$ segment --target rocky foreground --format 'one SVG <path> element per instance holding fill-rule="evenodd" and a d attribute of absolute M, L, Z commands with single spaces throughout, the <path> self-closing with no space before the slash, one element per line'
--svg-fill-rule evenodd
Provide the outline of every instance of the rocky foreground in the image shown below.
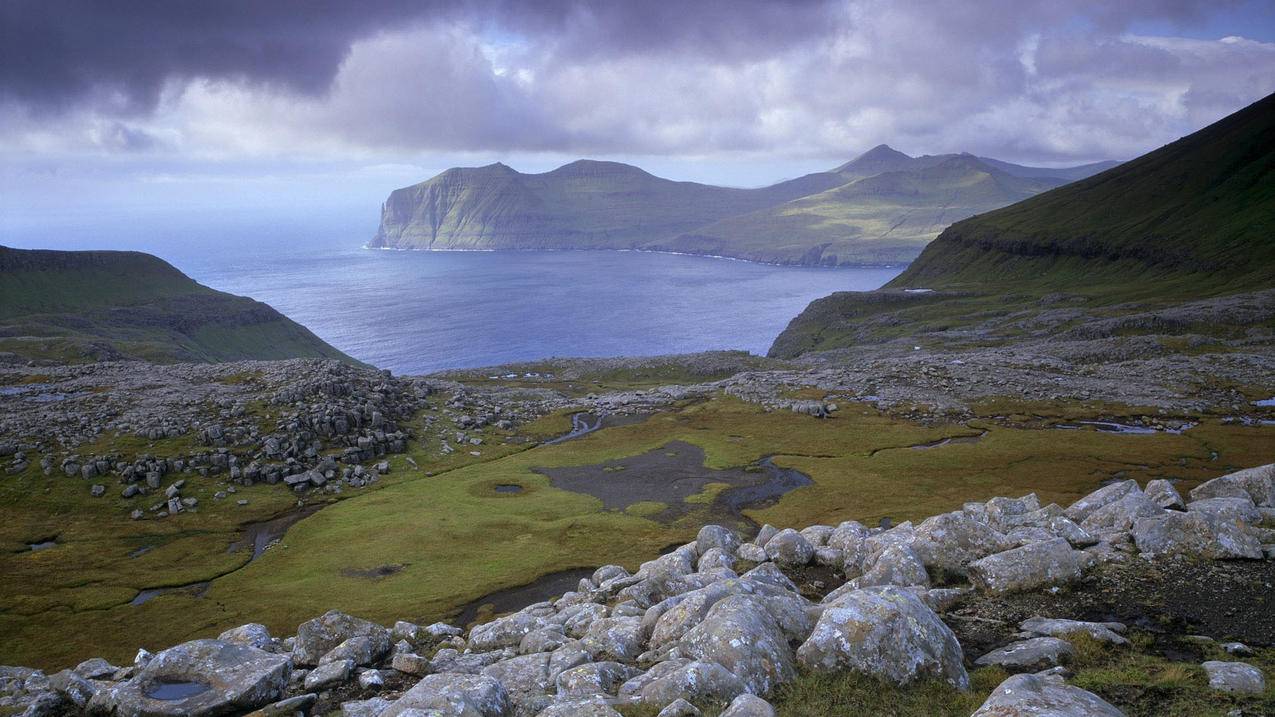
<path fill-rule="evenodd" d="M 22 667 L 0 667 L 0 709 L 25 715 L 295 715 L 331 713 L 365 717 L 460 715 L 485 717 L 590 715 L 604 717 L 641 704 L 668 717 L 712 711 L 732 717 L 775 714 L 765 696 L 803 672 L 853 672 L 902 686 L 926 679 L 969 690 L 971 666 L 997 665 L 1014 674 L 993 691 L 975 716 L 1121 715 L 1119 708 L 1067 682 L 1067 663 L 1081 641 L 1127 645 L 1125 624 L 1041 617 L 1022 620 L 1006 642 L 980 655 L 968 654 L 950 618 L 994 621 L 953 612 L 954 607 L 979 598 L 1032 592 L 1050 595 L 1110 566 L 1259 563 L 1274 558 L 1275 483 L 1274 464 L 1221 476 L 1194 489 L 1185 500 L 1167 480 L 1113 482 L 1066 507 L 1040 504 L 1034 495 L 975 503 L 921 522 L 871 528 L 852 521 L 797 530 L 765 526 L 748 543 L 723 526 L 705 526 L 694 540 L 631 572 L 614 565 L 599 568 L 574 591 L 471 628 L 398 622 L 390 628 L 334 611 L 299 625 L 295 636 L 275 637 L 263 625 L 249 624 L 152 654 L 143 648 L 128 667 L 93 659 L 52 675 Z M 1237 659 L 1204 661 L 1211 688 L 1236 695 L 1257 695 L 1266 689 L 1262 670 Z M 820 569 L 847 579 L 814 601 L 792 579 Z M 1249 647 L 1229 642 L 1226 652 L 1243 656 Z"/>

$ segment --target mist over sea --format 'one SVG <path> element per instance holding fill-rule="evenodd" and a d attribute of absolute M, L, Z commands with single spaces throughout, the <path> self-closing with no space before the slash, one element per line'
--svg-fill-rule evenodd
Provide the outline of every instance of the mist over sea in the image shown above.
<path fill-rule="evenodd" d="M 354 357 L 403 375 L 561 356 L 651 355 L 739 348 L 763 355 L 773 339 L 811 300 L 839 290 L 867 290 L 879 287 L 900 272 L 900 268 L 800 268 L 771 266 L 724 259 L 636 252 L 401 252 L 361 249 L 374 229 L 357 222 L 312 217 L 302 224 L 287 218 L 227 218 L 209 215 L 153 222 L 110 221 L 87 225 L 8 224 L 0 243 L 27 248 L 130 248 L 158 254 L 206 286 L 263 300 Z"/>

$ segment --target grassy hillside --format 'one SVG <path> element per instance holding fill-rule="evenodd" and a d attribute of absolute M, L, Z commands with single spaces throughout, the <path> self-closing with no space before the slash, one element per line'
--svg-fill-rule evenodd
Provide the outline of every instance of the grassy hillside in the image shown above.
<path fill-rule="evenodd" d="M 890 170 L 771 208 L 728 218 L 654 247 L 688 253 L 727 254 L 771 262 L 834 265 L 907 262 L 913 258 L 950 223 L 973 215 L 1001 207 L 1058 185 L 1061 179 L 1017 177 L 994 168 L 970 155 L 951 155 L 937 162 L 915 160 L 887 148 L 878 148 L 866 155 L 871 161 L 852 163 L 838 170 L 851 173 L 905 165 L 914 168 Z"/>
<path fill-rule="evenodd" d="M 0 351 L 13 358 L 75 362 L 89 360 L 138 359 L 162 362 L 323 357 L 353 360 L 264 303 L 210 289 L 197 283 L 158 257 L 136 252 L 23 250 L 0 247 Z"/>
<path fill-rule="evenodd" d="M 953 162 L 978 163 L 971 155 L 908 156 L 882 145 L 831 171 L 814 173 L 763 188 L 737 189 L 663 179 L 621 163 L 580 160 L 543 174 L 524 174 L 500 163 L 477 168 L 453 168 L 421 184 L 393 191 L 382 208 L 382 221 L 372 247 L 438 250 L 510 249 L 529 250 L 576 249 L 650 249 L 721 255 L 780 263 L 818 264 L 900 262 L 915 257 L 922 245 L 953 220 L 1006 204 L 1062 181 L 1039 174 L 1056 171 L 999 163 L 1018 172 L 998 170 L 982 164 L 979 171 L 995 175 L 997 184 L 1014 185 L 991 193 L 955 186 L 939 168 Z M 913 186 L 890 188 L 887 180 L 850 191 L 850 183 L 897 172 L 918 173 Z M 929 186 L 926 171 L 938 172 L 937 184 Z M 795 209 L 786 203 L 804 198 L 810 202 Z M 812 216 L 790 218 L 809 210 Z M 963 193 L 979 196 L 970 202 Z M 871 242 L 884 234 L 886 242 Z"/>
<path fill-rule="evenodd" d="M 1186 301 L 1272 288 L 1275 271 L 1275 96 L 1271 96 L 1195 133 L 1137 159 L 1094 176 L 952 225 L 925 249 L 919 258 L 883 290 L 868 293 L 840 292 L 811 303 L 776 340 L 769 354 L 789 358 L 809 351 L 835 349 L 859 343 L 946 332 L 949 336 L 976 326 L 978 335 L 1012 337 L 1031 313 L 1048 311 L 1060 300 L 1107 319 L 1179 305 Z M 1246 319 L 1193 308 L 1174 319 L 1181 331 L 1220 335 L 1244 330 Z M 906 293 L 907 289 L 937 289 L 935 293 Z M 1211 316 L 1205 323 L 1190 316 Z"/>
<path fill-rule="evenodd" d="M 1106 172 L 948 228 L 892 286 L 983 287 L 990 283 L 1024 285 L 1052 289 L 1104 282 L 1115 284 L 1199 276 L 1178 289 L 1201 294 L 1271 286 L 1270 271 L 1275 265 L 1275 94 L 1189 136 Z"/>

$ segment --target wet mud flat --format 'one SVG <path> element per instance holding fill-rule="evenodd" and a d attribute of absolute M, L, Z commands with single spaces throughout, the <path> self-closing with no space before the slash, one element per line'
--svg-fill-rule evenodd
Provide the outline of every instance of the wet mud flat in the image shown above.
<path fill-rule="evenodd" d="M 575 590 L 581 579 L 591 577 L 596 568 L 578 568 L 549 573 L 527 584 L 493 592 L 466 605 L 455 614 L 453 622 L 458 625 L 467 626 L 477 621 L 482 621 L 502 614 L 514 612 L 537 602 L 558 597 L 567 592 Z"/>
<path fill-rule="evenodd" d="M 639 504 L 663 503 L 666 507 L 648 518 L 668 524 L 695 510 L 707 508 L 709 522 L 723 521 L 752 525 L 740 512 L 745 509 L 770 505 L 787 492 L 812 483 L 810 478 L 796 470 L 780 468 L 767 458 L 745 467 L 714 469 L 705 466 L 705 452 L 697 446 L 681 441 L 673 441 L 646 453 L 591 465 L 555 468 L 533 468 L 535 472 L 545 475 L 556 488 L 590 495 L 600 499 L 607 510 L 622 511 Z M 686 499 L 703 493 L 712 484 L 727 485 L 708 504 L 688 503 Z"/>

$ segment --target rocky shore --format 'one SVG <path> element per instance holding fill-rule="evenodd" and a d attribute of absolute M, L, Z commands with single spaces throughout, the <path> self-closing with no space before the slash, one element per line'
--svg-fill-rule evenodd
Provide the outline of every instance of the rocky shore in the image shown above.
<path fill-rule="evenodd" d="M 1067 506 L 1041 505 L 1034 495 L 977 502 L 917 523 L 870 527 L 853 521 L 795 529 L 765 526 L 748 541 L 722 526 L 705 526 L 694 540 L 630 572 L 616 564 L 598 568 L 573 591 L 470 628 L 398 622 L 388 627 L 334 611 L 303 623 L 292 636 L 278 637 L 255 623 L 153 653 L 142 648 L 132 665 L 117 666 L 96 658 L 53 674 L 20 667 L 0 667 L 0 709 L 25 715 L 294 715 L 338 713 L 351 716 L 446 715 L 502 716 L 619 715 L 638 706 L 664 716 L 709 714 L 739 717 L 775 714 L 767 698 L 803 674 L 854 673 L 897 685 L 936 681 L 958 691 L 970 689 L 969 669 L 994 664 L 1009 674 L 974 714 L 980 717 L 1125 714 L 1113 703 L 1068 682 L 1071 657 L 1093 643 L 1126 650 L 1137 626 L 1058 613 L 1079 602 L 1091 581 L 1156 567 L 1169 575 L 1214 567 L 1267 571 L 1275 550 L 1275 464 L 1213 478 L 1182 496 L 1169 481 L 1113 482 Z M 1267 675 L 1242 659 L 1257 645 L 1275 642 L 1270 625 L 1237 625 L 1216 632 L 1248 631 L 1249 644 L 1229 639 L 1233 634 L 1170 635 L 1173 639 L 1215 643 L 1233 659 L 1202 661 L 1210 688 L 1237 700 L 1232 715 L 1260 714 Z M 1013 622 L 986 607 L 1043 595 L 1051 609 Z M 1220 588 L 1207 579 L 1194 587 L 1203 602 Z"/>

